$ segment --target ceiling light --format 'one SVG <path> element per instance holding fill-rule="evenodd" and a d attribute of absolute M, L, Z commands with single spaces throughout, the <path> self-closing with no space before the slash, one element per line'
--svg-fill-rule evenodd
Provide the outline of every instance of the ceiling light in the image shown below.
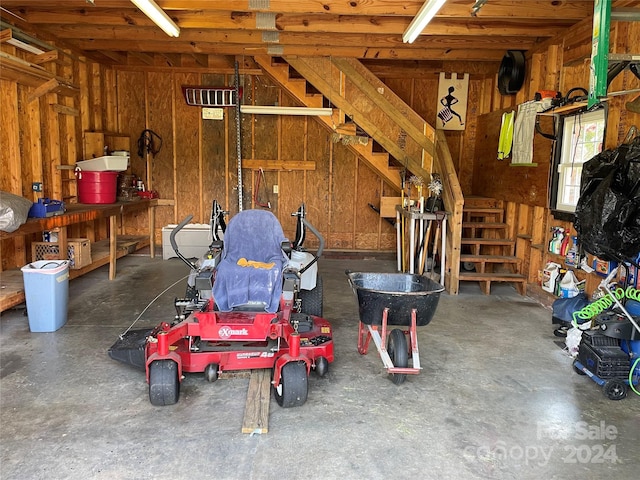
<path fill-rule="evenodd" d="M 26 51 L 37 55 L 44 53 L 44 51 L 34 46 L 15 38 L 11 38 L 6 41 L 6 43 Z"/>
<path fill-rule="evenodd" d="M 332 116 L 332 108 L 319 108 L 297 107 L 267 106 L 241 105 L 240 109 L 241 113 L 252 114 L 263 114 L 286 115 L 297 115 L 320 116 Z"/>
<path fill-rule="evenodd" d="M 403 34 L 403 43 L 413 43 L 415 39 L 419 36 L 426 26 L 436 14 L 446 1 L 447 0 L 427 0 L 421 8 L 408 27 Z"/>
<path fill-rule="evenodd" d="M 170 17 L 152 0 L 130 0 L 159 27 L 168 35 L 172 37 L 178 37 L 180 33 L 180 29 Z"/>

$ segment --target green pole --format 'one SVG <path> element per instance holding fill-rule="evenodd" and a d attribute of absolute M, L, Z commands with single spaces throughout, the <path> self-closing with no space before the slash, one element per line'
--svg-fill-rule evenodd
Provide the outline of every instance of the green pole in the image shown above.
<path fill-rule="evenodd" d="M 611 13 L 611 0 L 595 0 L 594 5 L 594 10 L 592 40 L 592 51 L 590 69 L 590 78 L 588 102 L 588 109 L 598 103 L 600 98 L 606 97 L 607 93 L 608 60 L 609 52 L 610 21 Z"/>

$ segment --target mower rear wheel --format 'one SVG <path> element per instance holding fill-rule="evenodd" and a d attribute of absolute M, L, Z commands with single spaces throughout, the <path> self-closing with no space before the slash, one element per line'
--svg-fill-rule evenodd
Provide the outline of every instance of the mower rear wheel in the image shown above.
<path fill-rule="evenodd" d="M 149 366 L 149 398 L 152 405 L 159 406 L 171 405 L 178 402 L 180 391 L 180 384 L 178 376 L 178 364 L 172 360 L 155 360 Z"/>
<path fill-rule="evenodd" d="M 305 361 L 294 361 L 286 363 L 282 368 L 280 384 L 274 387 L 274 394 L 277 402 L 281 407 L 286 408 L 301 406 L 306 402 L 308 394 L 308 373 Z"/>
<path fill-rule="evenodd" d="M 627 394 L 627 386 L 622 380 L 614 379 L 609 379 L 603 386 L 603 393 L 611 400 L 621 400 L 625 398 Z"/>
<path fill-rule="evenodd" d="M 395 367 L 404 368 L 408 367 L 408 348 L 406 338 L 404 332 L 400 329 L 393 329 L 389 336 L 387 350 L 390 357 Z M 391 379 L 394 384 L 399 385 L 403 383 L 406 378 L 406 374 L 391 373 Z"/>
<path fill-rule="evenodd" d="M 300 290 L 298 296 L 301 301 L 301 312 L 310 315 L 323 317 L 323 286 L 321 277 L 317 276 L 315 289 L 309 290 Z"/>

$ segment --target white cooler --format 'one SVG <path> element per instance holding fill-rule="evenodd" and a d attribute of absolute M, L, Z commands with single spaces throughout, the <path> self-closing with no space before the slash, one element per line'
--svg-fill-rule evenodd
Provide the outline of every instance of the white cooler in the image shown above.
<path fill-rule="evenodd" d="M 207 224 L 186 224 L 176 236 L 176 240 L 180 253 L 188 258 L 199 258 L 207 252 L 212 240 L 211 233 L 211 227 Z M 177 257 L 170 243 L 170 235 L 173 229 L 177 225 L 171 224 L 162 228 L 163 258 L 165 260 Z"/>

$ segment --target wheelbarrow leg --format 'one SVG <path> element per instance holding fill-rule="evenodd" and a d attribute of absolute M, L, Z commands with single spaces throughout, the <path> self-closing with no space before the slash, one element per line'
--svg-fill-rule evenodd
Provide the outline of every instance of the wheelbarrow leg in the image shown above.
<path fill-rule="evenodd" d="M 411 325 L 409 333 L 410 339 L 410 353 L 412 357 L 413 367 L 415 369 L 421 369 L 420 362 L 418 345 L 417 330 L 417 314 L 416 309 L 412 309 L 411 318 Z"/>
<path fill-rule="evenodd" d="M 369 331 L 363 322 L 359 322 L 358 337 L 358 352 L 362 355 L 367 355 L 368 349 L 371 339 L 371 335 Z"/>

